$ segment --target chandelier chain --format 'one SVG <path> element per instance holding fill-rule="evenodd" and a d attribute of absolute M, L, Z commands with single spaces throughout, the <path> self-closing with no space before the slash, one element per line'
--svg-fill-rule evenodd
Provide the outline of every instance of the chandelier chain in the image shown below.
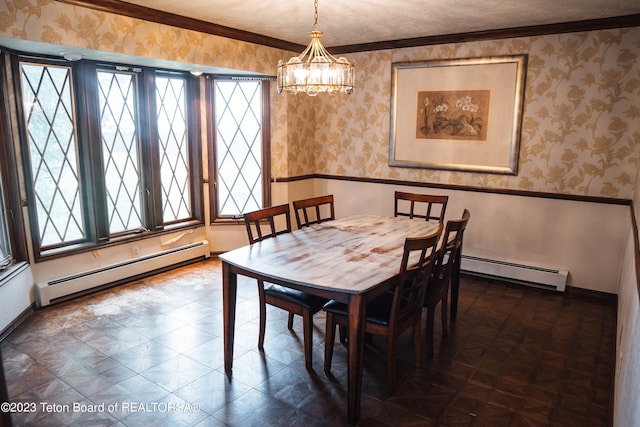
<path fill-rule="evenodd" d="M 315 8 L 314 17 L 314 27 L 317 27 L 318 23 L 318 0 L 314 0 L 314 10 Z"/>

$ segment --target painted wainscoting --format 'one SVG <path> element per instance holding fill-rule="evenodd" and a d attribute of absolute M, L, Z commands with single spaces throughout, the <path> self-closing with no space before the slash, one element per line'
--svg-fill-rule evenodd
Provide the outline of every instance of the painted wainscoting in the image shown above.
<path fill-rule="evenodd" d="M 640 346 L 640 303 L 638 283 L 638 278 L 636 274 L 638 258 L 633 234 L 629 233 L 627 238 L 618 298 L 615 384 L 614 397 L 613 426 L 635 426 L 640 424 L 640 406 L 638 402 L 640 398 L 640 354 L 637 350 Z"/>
<path fill-rule="evenodd" d="M 315 195 L 333 194 L 336 201 L 336 213 L 338 217 L 359 213 L 393 215 L 393 192 L 397 190 L 449 195 L 446 219 L 460 217 L 464 208 L 470 209 L 471 218 L 465 237 L 463 253 L 472 256 L 528 265 L 569 270 L 568 285 L 580 288 L 612 294 L 617 294 L 626 240 L 631 228 L 628 205 L 482 192 L 428 188 L 317 178 L 313 180 Z M 306 182 L 277 183 L 289 186 L 292 194 L 300 194 L 299 188 L 309 186 Z"/>
<path fill-rule="evenodd" d="M 630 209 L 629 205 L 593 201 L 506 194 L 472 191 L 414 187 L 404 185 L 319 178 L 273 182 L 274 204 L 326 194 L 334 194 L 336 216 L 341 217 L 353 214 L 365 213 L 383 215 L 393 215 L 393 194 L 395 190 L 450 195 L 446 219 L 460 217 L 464 208 L 470 209 L 471 219 L 465 237 L 463 254 L 493 260 L 569 271 L 568 286 L 612 294 L 618 293 L 626 241 L 631 229 Z M 215 254 L 246 244 L 246 232 L 242 224 L 209 226 L 206 233 Z"/>
<path fill-rule="evenodd" d="M 10 332 L 14 322 L 18 321 L 22 316 L 30 310 L 33 299 L 33 285 L 34 281 L 31 267 L 25 263 L 21 263 L 15 266 L 11 267 L 0 283 L 0 338 Z"/>

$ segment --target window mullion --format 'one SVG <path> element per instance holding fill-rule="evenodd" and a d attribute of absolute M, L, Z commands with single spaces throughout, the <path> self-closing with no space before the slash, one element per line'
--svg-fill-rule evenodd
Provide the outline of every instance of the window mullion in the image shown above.
<path fill-rule="evenodd" d="M 155 72 L 145 68 L 142 73 L 141 86 L 139 93 L 140 117 L 139 123 L 141 147 L 141 164 L 145 166 L 142 169 L 142 197 L 146 228 L 153 230 L 163 229 L 162 204 L 160 177 L 159 146 L 157 112 L 155 86 Z"/>
<path fill-rule="evenodd" d="M 191 196 L 191 207 L 192 219 L 203 220 L 204 203 L 202 183 L 203 171 L 201 137 L 202 129 L 200 93 L 200 78 L 195 75 L 187 79 L 186 86 L 186 96 L 187 102 L 186 109 L 188 132 L 187 136 L 188 152 L 188 160 L 190 176 L 188 184 Z"/>
<path fill-rule="evenodd" d="M 97 72 L 95 64 L 87 62 L 76 64 L 78 78 L 76 84 L 76 100 L 79 110 L 85 113 L 78 115 L 78 131 L 80 162 L 82 182 L 82 193 L 85 204 L 85 219 L 87 230 L 90 230 L 91 240 L 98 242 L 105 242 L 109 240 L 109 223 L 108 210 L 106 202 L 106 189 L 100 129 L 100 114 L 98 97 Z"/>
<path fill-rule="evenodd" d="M 262 112 L 261 123 L 262 148 L 261 152 L 262 158 L 262 182 L 263 190 L 262 194 L 264 206 L 271 206 L 271 162 L 270 137 L 271 133 L 270 124 L 270 111 L 271 105 L 270 96 L 271 90 L 269 81 L 263 81 L 261 86 L 262 92 L 262 103 L 261 107 Z"/>
<path fill-rule="evenodd" d="M 0 75 L 0 117 L 0 174 L 3 185 L 0 197 L 4 196 L 5 204 L 5 212 L 0 214 L 5 216 L 11 253 L 14 260 L 23 261 L 27 260 L 28 255 L 26 237 L 24 231 L 24 221 L 22 210 L 15 150 L 13 143 L 15 139 L 10 128 L 9 87 L 7 79 L 7 65 L 5 61 L 6 54 L 2 53 L 0 57 L 0 68 L 3 72 Z"/>

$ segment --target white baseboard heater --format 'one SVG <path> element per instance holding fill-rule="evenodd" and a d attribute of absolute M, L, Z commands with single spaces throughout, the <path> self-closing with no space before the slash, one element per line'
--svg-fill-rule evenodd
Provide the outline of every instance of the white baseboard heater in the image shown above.
<path fill-rule="evenodd" d="M 530 285 L 557 290 L 563 292 L 565 289 L 569 271 L 563 270 L 532 266 L 488 259 L 470 256 L 462 255 L 461 270 L 467 273 L 481 276 L 498 278 L 515 283 Z"/>
<path fill-rule="evenodd" d="M 198 258 L 208 258 L 210 253 L 208 240 L 198 242 L 162 251 L 81 273 L 43 282 L 36 283 L 35 290 L 36 305 L 42 307 L 77 296 L 103 286 L 119 282 L 188 261 Z"/>

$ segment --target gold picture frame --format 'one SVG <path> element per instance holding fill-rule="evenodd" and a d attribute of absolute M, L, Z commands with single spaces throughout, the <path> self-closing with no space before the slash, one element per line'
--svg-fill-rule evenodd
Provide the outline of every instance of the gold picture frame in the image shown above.
<path fill-rule="evenodd" d="M 517 175 L 527 59 L 527 55 L 504 56 L 392 63 L 389 165 L 394 166 Z"/>

